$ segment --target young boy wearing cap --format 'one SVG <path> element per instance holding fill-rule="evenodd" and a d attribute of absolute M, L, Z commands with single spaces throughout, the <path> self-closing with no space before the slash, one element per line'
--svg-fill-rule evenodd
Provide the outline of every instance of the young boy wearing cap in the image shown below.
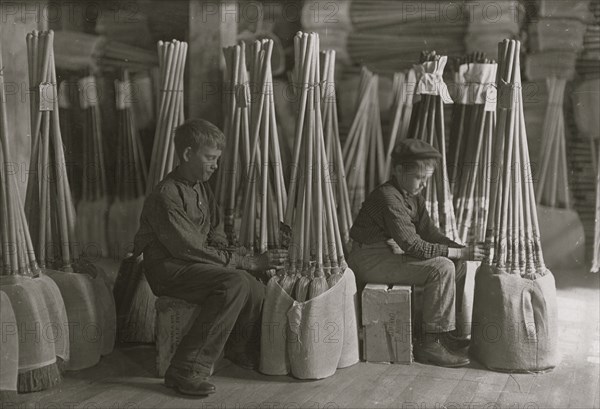
<path fill-rule="evenodd" d="M 393 153 L 393 176 L 389 181 L 377 187 L 365 200 L 350 232 L 354 244 L 347 263 L 355 273 L 360 286 L 369 283 L 413 285 L 424 285 L 423 304 L 423 328 L 425 333 L 422 340 L 415 348 L 415 358 L 419 361 L 447 367 L 467 366 L 469 359 L 457 350 L 465 346 L 451 334 L 455 329 L 455 267 L 451 259 L 482 259 L 483 247 L 479 245 L 464 247 L 445 236 L 432 223 L 425 206 L 425 200 L 420 193 L 433 173 L 441 154 L 428 143 L 415 139 L 406 139 L 398 144 Z"/>

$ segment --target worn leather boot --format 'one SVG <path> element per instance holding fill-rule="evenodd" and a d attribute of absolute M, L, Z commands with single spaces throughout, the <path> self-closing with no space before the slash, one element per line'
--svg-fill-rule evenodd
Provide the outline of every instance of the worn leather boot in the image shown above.
<path fill-rule="evenodd" d="M 434 340 L 428 340 L 417 345 L 414 352 L 415 360 L 422 363 L 431 364 L 444 367 L 460 367 L 468 365 L 470 361 L 467 357 L 449 350 L 439 339 Z"/>
<path fill-rule="evenodd" d="M 196 396 L 204 396 L 215 393 L 216 389 L 214 385 L 209 382 L 210 376 L 210 370 L 202 371 L 189 371 L 176 368 L 170 365 L 165 374 L 165 386 L 175 389 L 180 394 Z"/>
<path fill-rule="evenodd" d="M 449 349 L 452 351 L 466 352 L 470 344 L 470 340 L 456 336 L 455 330 L 450 332 L 445 332 L 440 334 L 439 337 L 440 341 Z"/>

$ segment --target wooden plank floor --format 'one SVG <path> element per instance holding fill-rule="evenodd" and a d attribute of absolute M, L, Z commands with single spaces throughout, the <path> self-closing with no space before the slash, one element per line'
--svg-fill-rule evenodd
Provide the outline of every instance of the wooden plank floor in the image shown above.
<path fill-rule="evenodd" d="M 469 367 L 450 369 L 418 364 L 406 365 L 390 365 L 362 363 L 340 370 L 332 377 L 317 381 L 302 381 L 286 376 L 272 377 L 241 369 L 225 360 L 214 376 L 217 393 L 207 398 L 185 398 L 164 387 L 161 379 L 154 377 L 154 347 L 150 345 L 120 345 L 111 355 L 104 357 L 97 366 L 81 371 L 67 373 L 62 384 L 48 391 L 19 395 L 17 402 L 0 405 L 4 408 L 83 408 L 87 409 L 188 408 L 224 409 L 231 408 L 383 408 L 508 408 L 515 409 L 554 408 L 598 408 L 600 404 L 600 294 L 598 278 L 585 278 L 583 271 L 555 272 L 557 282 L 560 328 L 559 341 L 562 358 L 560 365 L 553 371 L 541 374 L 510 374 L 488 371 L 474 361 Z"/>

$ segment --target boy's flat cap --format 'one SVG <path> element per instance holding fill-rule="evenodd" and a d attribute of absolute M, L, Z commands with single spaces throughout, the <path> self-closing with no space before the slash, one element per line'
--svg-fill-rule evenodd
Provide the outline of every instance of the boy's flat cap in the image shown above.
<path fill-rule="evenodd" d="M 429 144 L 419 139 L 404 139 L 397 144 L 392 154 L 394 159 L 397 161 L 417 160 L 426 159 L 440 159 L 442 156 L 439 151 Z"/>

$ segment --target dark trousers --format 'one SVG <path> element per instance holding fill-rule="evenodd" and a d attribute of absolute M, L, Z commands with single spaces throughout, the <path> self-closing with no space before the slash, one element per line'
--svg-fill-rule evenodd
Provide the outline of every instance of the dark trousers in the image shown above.
<path fill-rule="evenodd" d="M 356 275 L 357 282 L 360 289 L 368 283 L 383 284 L 416 285 L 424 286 L 423 301 L 423 330 L 428 333 L 436 333 L 455 330 L 455 280 L 461 278 L 456 276 L 455 265 L 450 259 L 443 257 L 438 257 L 426 260 L 419 259 L 402 254 L 394 254 L 385 242 L 368 245 L 355 246 L 349 256 L 348 263 Z"/>
<path fill-rule="evenodd" d="M 189 303 L 201 306 L 200 313 L 179 345 L 171 361 L 173 367 L 194 371 L 209 370 L 225 348 L 232 353 L 259 353 L 260 344 L 261 310 L 266 287 L 246 271 L 205 264 L 183 262 L 179 260 L 170 259 L 158 262 L 145 263 L 147 280 L 156 296 L 167 296 L 184 300 Z"/>

